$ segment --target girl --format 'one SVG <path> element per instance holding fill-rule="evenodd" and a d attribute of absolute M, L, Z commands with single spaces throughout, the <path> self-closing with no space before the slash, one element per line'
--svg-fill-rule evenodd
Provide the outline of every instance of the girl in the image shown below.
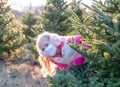
<path fill-rule="evenodd" d="M 46 69 L 47 71 L 52 73 L 55 69 L 57 67 L 61 70 L 65 70 L 70 68 L 71 65 L 74 66 L 80 65 L 81 66 L 85 64 L 85 60 L 84 56 L 83 56 L 70 47 L 68 44 L 72 43 L 72 37 L 65 36 L 63 37 L 56 34 L 46 32 L 44 33 L 39 35 L 36 42 L 37 49 L 40 56 L 39 60 L 43 67 L 41 68 L 45 70 Z M 74 36 L 73 38 L 76 44 L 79 44 L 85 48 L 87 48 L 87 45 L 82 43 L 82 36 L 80 35 L 76 35 L 78 36 Z"/>

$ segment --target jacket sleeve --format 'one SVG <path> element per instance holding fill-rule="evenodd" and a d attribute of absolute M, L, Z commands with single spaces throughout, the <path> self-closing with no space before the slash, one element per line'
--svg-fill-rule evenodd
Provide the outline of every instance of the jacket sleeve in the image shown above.
<path fill-rule="evenodd" d="M 50 61 L 55 64 L 59 69 L 59 70 L 63 71 L 61 70 L 66 70 L 70 68 L 68 64 L 64 64 L 56 62 L 54 60 Z"/>

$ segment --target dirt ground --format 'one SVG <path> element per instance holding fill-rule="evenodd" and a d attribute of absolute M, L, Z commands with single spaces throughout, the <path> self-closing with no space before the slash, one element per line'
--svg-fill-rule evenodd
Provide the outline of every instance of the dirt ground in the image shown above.
<path fill-rule="evenodd" d="M 10 63 L 6 63 L 0 60 L 0 87 L 49 87 L 45 78 L 42 77 L 40 67 L 38 66 L 34 66 L 29 64 L 25 62 L 21 62 L 12 64 Z"/>

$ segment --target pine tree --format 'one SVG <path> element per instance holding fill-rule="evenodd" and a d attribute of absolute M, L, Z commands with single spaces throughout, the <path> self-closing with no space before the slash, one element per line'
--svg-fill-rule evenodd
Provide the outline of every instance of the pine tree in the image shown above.
<path fill-rule="evenodd" d="M 79 34 L 78 29 L 74 28 L 76 26 L 73 26 L 73 25 L 69 19 L 74 18 L 73 14 L 72 16 L 70 10 L 72 10 L 75 14 L 75 16 L 76 14 L 78 18 L 76 18 L 80 20 L 78 21 L 81 22 L 83 21 L 83 17 L 81 16 L 83 16 L 83 12 L 81 6 L 81 0 L 75 1 L 77 0 L 71 0 L 73 1 L 69 4 L 67 9 L 66 12 L 69 16 L 68 19 L 67 23 L 69 23 L 69 25 L 71 28 L 72 29 L 68 35 L 72 35 L 70 34 L 74 35 Z"/>
<path fill-rule="evenodd" d="M 28 45 L 28 49 L 32 52 L 33 56 L 31 57 L 36 58 L 38 57 L 36 49 L 35 45 L 36 47 L 35 43 L 36 45 L 36 37 L 37 37 L 40 32 L 41 34 L 41 29 L 39 28 L 40 24 L 38 24 L 38 19 L 39 21 L 38 17 L 34 12 L 33 10 L 32 12 L 32 7 L 31 4 L 27 11 L 22 18 L 21 22 L 22 20 L 22 23 L 26 26 L 23 28 L 24 32 L 23 33 L 25 34 L 27 42 L 26 43 L 30 44 Z"/>
<path fill-rule="evenodd" d="M 84 17 L 84 19 L 83 23 L 80 23 L 78 18 L 74 12 L 70 12 L 74 15 L 75 18 L 71 18 L 72 23 L 74 23 L 73 26 L 77 26 L 77 27 L 79 30 L 80 34 L 81 34 L 85 37 L 85 41 L 90 44 L 90 49 L 86 50 L 85 50 L 80 47 L 79 49 L 78 47 L 76 48 L 80 53 L 84 55 L 89 59 L 91 60 L 93 65 L 96 66 L 96 71 L 97 71 L 96 75 L 99 80 L 106 86 L 107 85 L 112 86 L 120 84 L 117 82 L 119 81 L 117 78 L 119 78 L 119 74 L 120 72 L 116 69 L 120 66 L 119 61 L 120 63 L 120 28 L 119 9 L 120 1 L 114 0 L 105 0 L 105 2 L 94 0 L 94 2 L 92 6 L 90 7 L 84 4 L 83 5 L 90 9 L 88 17 Z M 114 80 L 117 79 L 115 80 L 117 81 L 113 82 L 115 84 L 108 83 L 111 81 L 113 81 L 113 79 L 109 80 L 105 83 L 101 81 L 103 80 L 104 81 L 109 78 L 114 78 Z"/>
<path fill-rule="evenodd" d="M 63 0 L 47 0 L 47 4 L 45 6 L 45 11 L 42 13 L 41 18 L 41 22 L 43 26 L 42 27 L 45 31 L 56 32 L 54 33 L 65 34 L 67 30 L 68 28 L 69 30 L 69 24 L 66 23 L 68 16 L 65 11 L 67 7 L 67 2 L 66 2 Z"/>
<path fill-rule="evenodd" d="M 22 18 L 22 21 L 25 26 L 24 31 L 24 35 L 25 33 L 26 38 L 30 44 L 32 41 L 31 42 L 32 38 L 33 38 L 37 35 L 35 35 L 35 29 L 36 31 L 35 25 L 37 21 L 37 19 L 34 13 L 34 11 L 33 13 L 30 9 L 30 11 L 27 11 Z"/>
<path fill-rule="evenodd" d="M 36 48 L 36 38 L 38 35 L 39 34 L 44 31 L 41 27 L 42 25 L 40 21 L 41 21 L 40 16 L 41 15 L 36 14 L 36 13 L 33 9 L 32 11 L 32 6 L 30 5 L 27 9 L 26 13 L 24 14 L 21 21 L 22 21 L 23 25 L 25 25 L 23 29 L 24 31 L 24 33 L 26 37 L 27 42 L 25 43 L 30 44 L 28 46 L 28 50 L 30 50 L 33 56 L 31 57 L 34 58 L 38 58 L 38 54 Z"/>
<path fill-rule="evenodd" d="M 74 45 L 73 44 L 73 48 L 77 50 L 78 52 L 86 57 L 89 62 L 85 65 L 81 67 L 73 67 L 71 71 L 71 68 L 70 70 L 61 72 L 57 72 L 54 78 L 50 78 L 50 81 L 53 81 L 52 87 L 55 87 L 55 84 L 59 85 L 63 87 L 66 87 L 66 84 L 71 84 L 71 87 L 119 87 L 120 85 L 120 70 L 118 69 L 120 66 L 120 22 L 120 13 L 119 15 L 120 9 L 120 1 L 118 0 L 105 0 L 105 2 L 94 0 L 93 0 L 94 2 L 92 6 L 88 6 L 84 4 L 83 5 L 90 9 L 89 10 L 87 13 L 87 11 L 82 15 L 83 19 L 82 23 L 80 20 L 81 20 L 74 11 L 70 10 L 70 13 L 73 15 L 71 16 L 73 17 L 69 18 L 73 24 L 73 27 L 77 29 L 84 37 L 83 41 L 88 43 L 89 47 L 88 49 L 85 49 L 80 46 Z M 68 75 L 74 78 L 72 81 L 67 79 L 68 73 L 71 73 Z M 64 79 L 65 83 L 61 81 L 63 81 Z M 56 80 L 56 81 L 53 80 L 57 79 Z M 67 78 L 62 78 L 65 77 Z"/>
<path fill-rule="evenodd" d="M 25 36 L 21 33 L 23 33 L 21 27 L 22 27 L 19 23 L 18 21 L 14 20 L 13 19 L 15 18 L 13 14 L 9 13 L 10 9 L 10 6 L 7 5 L 7 0 L 0 0 L 0 53 L 1 57 L 0 57 L 1 59 L 3 55 L 8 56 L 6 55 L 10 56 L 13 55 L 15 56 L 17 52 L 18 54 L 19 50 L 18 50 L 23 43 L 24 41 Z M 4 57 L 3 58 L 4 60 Z"/>

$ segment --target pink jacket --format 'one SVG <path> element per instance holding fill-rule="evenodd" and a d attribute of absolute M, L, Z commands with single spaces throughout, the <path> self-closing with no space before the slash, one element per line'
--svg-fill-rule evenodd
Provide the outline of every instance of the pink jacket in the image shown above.
<path fill-rule="evenodd" d="M 73 60 L 70 64 L 74 66 L 81 65 L 81 66 L 85 64 L 85 60 L 84 56 L 83 56 L 79 54 L 78 54 L 74 57 L 78 57 L 74 59 L 76 60 Z M 52 61 L 56 66 L 57 64 L 57 67 L 61 70 L 65 70 L 70 68 L 69 64 L 65 64 L 59 63 L 53 60 Z M 80 35 L 76 35 L 78 36 L 74 36 L 74 39 L 77 44 L 81 44 L 84 48 L 87 48 L 87 44 L 83 44 L 82 41 L 82 36 Z M 53 59 L 56 57 L 62 58 L 62 49 L 63 45 L 65 41 L 65 38 L 61 38 L 61 44 L 57 47 L 61 50 L 60 51 L 61 54 L 56 54 Z M 67 41 L 68 43 L 72 43 L 72 38 L 68 38 Z"/>

